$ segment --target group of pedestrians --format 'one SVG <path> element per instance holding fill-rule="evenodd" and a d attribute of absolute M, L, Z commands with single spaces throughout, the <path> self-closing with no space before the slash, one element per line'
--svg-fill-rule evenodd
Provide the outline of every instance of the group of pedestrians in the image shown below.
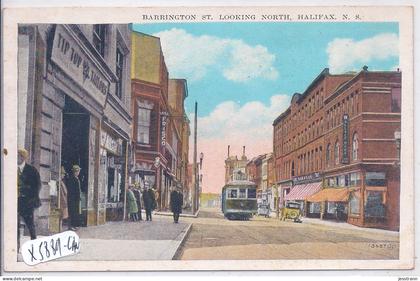
<path fill-rule="evenodd" d="M 18 170 L 17 188 L 18 198 L 18 241 L 20 236 L 20 230 L 19 223 L 21 218 L 28 229 L 31 239 L 36 239 L 36 229 L 34 221 L 34 210 L 42 205 L 39 195 L 41 184 L 40 174 L 35 167 L 27 163 L 29 153 L 24 149 L 19 149 L 17 158 Z M 79 178 L 81 168 L 77 165 L 73 165 L 71 169 L 71 174 L 68 175 L 63 166 L 61 169 L 61 179 L 59 183 L 60 205 L 63 220 L 67 220 L 67 226 L 69 230 L 76 230 L 80 226 L 81 210 L 81 182 Z M 152 221 L 152 211 L 157 207 L 154 189 L 150 187 L 146 188 L 142 191 L 138 189 L 132 184 L 127 190 L 127 205 L 130 221 L 142 221 L 142 205 L 146 213 L 146 221 Z M 178 223 L 183 204 L 183 196 L 180 188 L 173 188 L 170 195 L 170 205 L 173 215 L 174 223 Z"/>
<path fill-rule="evenodd" d="M 156 207 L 156 203 L 155 194 L 152 188 L 148 188 L 142 191 L 141 193 L 139 189 L 136 189 L 134 185 L 130 185 L 127 191 L 127 208 L 129 216 L 130 221 L 142 221 L 142 206 L 143 204 L 146 213 L 146 221 L 152 221 L 152 212 Z M 170 202 L 171 210 L 173 214 L 174 223 L 178 223 L 180 213 L 182 213 L 183 199 L 182 192 L 178 189 L 173 188 L 173 189 L 170 195 Z"/>
<path fill-rule="evenodd" d="M 156 202 L 155 193 L 152 188 L 145 188 L 142 192 L 138 189 L 136 189 L 134 185 L 130 185 L 127 191 L 127 208 L 130 221 L 142 221 L 142 204 L 146 212 L 146 221 L 152 221 L 152 212 L 156 207 Z M 143 200 L 143 205 L 142 203 Z"/>

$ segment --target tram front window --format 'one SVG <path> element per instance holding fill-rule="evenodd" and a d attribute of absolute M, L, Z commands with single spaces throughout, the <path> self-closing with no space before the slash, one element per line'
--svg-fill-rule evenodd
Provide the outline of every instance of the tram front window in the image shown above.
<path fill-rule="evenodd" d="M 237 198 L 237 189 L 231 189 L 229 190 L 228 191 L 228 198 Z"/>
<path fill-rule="evenodd" d="M 246 195 L 246 189 L 245 188 L 241 188 L 240 190 L 239 188 L 239 198 L 247 198 Z"/>
<path fill-rule="evenodd" d="M 248 198 L 256 198 L 256 189 L 248 189 Z"/>

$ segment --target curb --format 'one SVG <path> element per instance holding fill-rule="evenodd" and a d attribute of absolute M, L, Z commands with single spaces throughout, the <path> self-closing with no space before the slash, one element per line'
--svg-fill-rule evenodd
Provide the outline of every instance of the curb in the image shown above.
<path fill-rule="evenodd" d="M 180 216 L 181 217 L 186 217 L 197 218 L 199 214 L 199 210 L 194 214 L 185 214 L 181 213 Z M 155 215 L 167 216 L 171 216 L 174 215 L 170 212 L 158 212 L 160 211 L 152 213 Z"/>
<path fill-rule="evenodd" d="M 190 233 L 192 228 L 192 223 L 190 223 L 186 230 L 182 232 L 177 236 L 175 240 L 178 241 L 179 241 L 177 247 L 177 248 L 173 255 L 171 260 L 175 260 L 179 258 L 181 253 L 181 249 L 184 244 L 186 240 L 186 239 Z"/>

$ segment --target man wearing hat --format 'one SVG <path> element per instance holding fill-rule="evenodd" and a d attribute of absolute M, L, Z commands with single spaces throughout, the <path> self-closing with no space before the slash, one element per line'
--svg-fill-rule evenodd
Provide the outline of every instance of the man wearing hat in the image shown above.
<path fill-rule="evenodd" d="M 69 219 L 69 230 L 76 230 L 80 223 L 80 204 L 81 186 L 80 181 L 78 177 L 80 173 L 81 168 L 77 165 L 72 165 L 72 175 L 68 177 L 66 184 L 67 188 L 67 199 Z"/>
<path fill-rule="evenodd" d="M 181 212 L 182 214 L 183 197 L 182 193 L 180 192 L 181 188 L 179 187 L 173 187 L 170 196 L 170 203 L 171 209 L 173 213 L 174 223 L 178 223 L 180 214 Z"/>
<path fill-rule="evenodd" d="M 26 163 L 28 156 L 28 152 L 24 149 L 18 149 L 18 170 L 18 214 L 23 220 L 29 231 L 31 239 L 36 239 L 36 233 L 34 221 L 34 209 L 40 207 L 41 204 L 39 196 L 39 192 L 41 187 L 41 182 L 39 173 L 35 167 Z M 20 230 L 18 225 L 18 238 L 20 235 Z"/>

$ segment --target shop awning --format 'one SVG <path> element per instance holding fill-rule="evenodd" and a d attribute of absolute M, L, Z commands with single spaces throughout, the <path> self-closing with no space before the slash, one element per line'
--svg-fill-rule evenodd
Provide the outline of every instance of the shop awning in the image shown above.
<path fill-rule="evenodd" d="M 348 188 L 326 188 L 306 198 L 306 201 L 311 202 L 322 202 L 326 201 L 333 202 L 348 202 L 349 190 Z"/>
<path fill-rule="evenodd" d="M 285 200 L 289 201 L 294 200 L 305 200 L 305 198 L 317 192 L 321 189 L 321 182 L 315 182 L 317 183 L 313 183 L 298 185 L 294 186 L 289 193 L 285 196 Z"/>

